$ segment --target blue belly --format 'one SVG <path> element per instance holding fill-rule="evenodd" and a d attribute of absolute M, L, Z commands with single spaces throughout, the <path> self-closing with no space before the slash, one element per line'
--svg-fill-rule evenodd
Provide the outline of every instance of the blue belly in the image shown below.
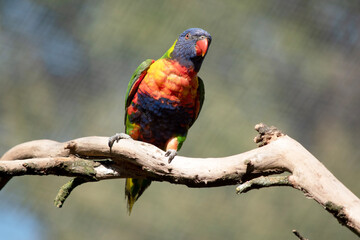
<path fill-rule="evenodd" d="M 131 104 L 138 110 L 129 116 L 130 123 L 137 123 L 141 127 L 139 140 L 151 143 L 164 150 L 169 139 L 170 139 L 176 136 L 185 136 L 194 118 L 194 107 L 184 106 L 179 106 L 177 102 L 165 98 L 161 98 L 157 100 L 153 98 L 147 93 L 137 93 L 138 98 L 137 103 L 132 102 Z"/>

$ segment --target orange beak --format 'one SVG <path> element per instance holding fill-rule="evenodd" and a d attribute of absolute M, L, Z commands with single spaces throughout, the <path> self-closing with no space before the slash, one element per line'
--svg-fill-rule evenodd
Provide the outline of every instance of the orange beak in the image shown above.
<path fill-rule="evenodd" d="M 199 40 L 196 42 L 196 46 L 195 47 L 197 56 L 198 56 L 202 55 L 200 56 L 204 57 L 207 51 L 208 47 L 208 39 L 206 38 Z"/>

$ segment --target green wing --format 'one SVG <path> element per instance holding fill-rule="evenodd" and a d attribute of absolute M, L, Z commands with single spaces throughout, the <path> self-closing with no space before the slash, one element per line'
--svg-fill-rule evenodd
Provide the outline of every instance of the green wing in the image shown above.
<path fill-rule="evenodd" d="M 190 128 L 196 120 L 199 115 L 203 105 L 205 97 L 205 91 L 204 84 L 201 78 L 199 76 L 198 79 L 198 83 L 197 98 L 196 113 L 190 124 Z M 185 135 L 179 135 L 177 136 L 178 144 L 178 149 L 176 150 L 180 150 L 184 141 L 186 140 L 187 134 L 186 132 Z"/>
<path fill-rule="evenodd" d="M 140 64 L 133 74 L 129 83 L 128 86 L 126 94 L 125 103 L 125 109 L 129 106 L 142 80 L 146 74 L 148 69 L 150 66 L 154 61 L 153 59 L 148 59 L 146 60 Z M 125 114 L 125 125 L 126 123 L 127 114 Z"/>
<path fill-rule="evenodd" d="M 198 79 L 198 87 L 197 100 L 199 103 L 196 110 L 196 114 L 192 122 L 191 123 L 190 127 L 192 126 L 195 121 L 198 117 L 202 108 L 204 102 L 205 96 L 205 89 L 204 84 L 201 78 L 199 76 Z"/>
<path fill-rule="evenodd" d="M 198 86 L 199 97 L 200 105 L 199 110 L 197 114 L 197 116 L 198 116 L 202 108 L 205 98 L 205 87 L 203 81 L 200 77 L 198 77 L 199 87 Z"/>

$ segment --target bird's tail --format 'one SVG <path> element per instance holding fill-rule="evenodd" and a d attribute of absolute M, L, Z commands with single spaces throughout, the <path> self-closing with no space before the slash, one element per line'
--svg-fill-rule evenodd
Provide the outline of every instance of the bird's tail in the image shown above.
<path fill-rule="evenodd" d="M 145 179 L 138 179 L 128 178 L 126 179 L 125 190 L 125 196 L 127 200 L 127 207 L 129 215 L 131 214 L 131 211 L 134 204 L 137 200 L 142 194 L 150 185 L 151 184 L 151 180 Z"/>

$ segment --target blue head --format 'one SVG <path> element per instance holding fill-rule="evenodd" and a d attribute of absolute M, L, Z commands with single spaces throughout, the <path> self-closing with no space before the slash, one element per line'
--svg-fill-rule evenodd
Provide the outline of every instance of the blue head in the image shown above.
<path fill-rule="evenodd" d="M 191 28 L 184 31 L 178 38 L 173 47 L 173 49 L 170 53 L 170 58 L 178 61 L 182 65 L 189 68 L 193 68 L 197 72 L 199 71 L 204 58 L 206 55 L 212 39 L 209 33 L 202 29 L 198 28 Z"/>

